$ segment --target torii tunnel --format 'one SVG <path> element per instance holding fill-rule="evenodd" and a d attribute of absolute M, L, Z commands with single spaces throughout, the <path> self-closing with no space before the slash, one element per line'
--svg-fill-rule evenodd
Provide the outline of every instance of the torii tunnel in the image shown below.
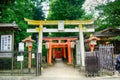
<path fill-rule="evenodd" d="M 72 64 L 72 49 L 74 46 L 77 39 L 78 38 L 43 38 L 43 39 L 45 42 L 46 47 L 48 50 L 48 54 L 47 52 L 48 58 L 47 56 L 48 59 L 47 60 L 48 64 L 52 64 L 52 58 L 61 58 L 61 57 L 65 59 L 67 58 L 68 60 L 68 64 Z M 59 48 L 59 52 L 58 50 Z"/>

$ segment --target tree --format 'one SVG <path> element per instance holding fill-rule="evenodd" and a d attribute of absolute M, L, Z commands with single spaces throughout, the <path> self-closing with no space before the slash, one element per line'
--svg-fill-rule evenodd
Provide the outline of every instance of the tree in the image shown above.
<path fill-rule="evenodd" d="M 81 8 L 84 1 L 85 0 L 51 0 L 50 7 L 50 12 L 49 10 L 48 18 L 46 19 L 57 20 L 73 20 L 80 19 L 83 14 L 84 14 L 84 10 L 82 9 Z"/>
<path fill-rule="evenodd" d="M 108 27 L 119 27 L 120 25 L 119 21 L 120 23 L 120 5 L 119 7 L 120 1 L 118 0 L 113 1 L 115 2 L 110 2 L 105 5 L 98 6 L 96 9 L 98 9 L 100 11 L 100 15 L 96 21 L 96 24 L 100 27 L 98 29 L 100 30 L 105 28 Z"/>
<path fill-rule="evenodd" d="M 50 8 L 49 13 L 47 19 L 50 20 L 76 20 L 81 19 L 82 15 L 85 14 L 83 8 L 82 10 L 82 5 L 84 2 L 84 0 L 51 0 L 50 4 Z M 55 33 L 50 35 L 50 36 L 54 36 L 65 37 L 63 36 L 67 37 L 72 36 L 77 36 L 77 34 L 69 33 L 65 34 L 67 33 Z M 71 27 L 76 27 L 74 26 L 68 26 Z"/>
<path fill-rule="evenodd" d="M 44 13 L 42 9 L 43 7 L 41 3 L 45 1 L 46 0 L 39 0 L 41 1 L 37 0 L 36 0 L 35 4 L 36 2 L 36 5 L 33 10 L 35 11 L 33 11 L 35 15 L 34 16 L 34 20 L 44 20 L 45 18 L 45 17 Z"/>
<path fill-rule="evenodd" d="M 21 31 L 19 32 L 15 32 L 15 44 L 18 45 L 18 41 L 19 42 L 23 39 L 29 35 L 26 31 L 27 28 L 30 27 L 24 20 L 24 18 L 34 19 L 34 15 L 37 15 L 34 9 L 35 9 L 35 1 L 33 0 L 15 0 L 15 1 L 6 6 L 6 4 L 3 5 L 5 6 L 4 9 L 3 8 L 1 12 L 2 12 L 0 20 L 0 23 L 10 23 L 14 21 L 16 22 L 21 29 Z M 39 20 L 41 16 L 39 16 L 43 14 L 41 14 L 38 16 Z M 39 10 L 39 8 L 36 9 Z"/>

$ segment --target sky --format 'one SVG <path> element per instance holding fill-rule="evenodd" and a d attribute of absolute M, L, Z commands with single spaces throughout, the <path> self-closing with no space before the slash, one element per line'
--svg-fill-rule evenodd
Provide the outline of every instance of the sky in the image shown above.
<path fill-rule="evenodd" d="M 46 0 L 46 2 L 42 2 L 43 8 L 42 9 L 45 14 L 45 17 L 47 17 L 49 10 L 49 0 Z"/>
<path fill-rule="evenodd" d="M 86 0 L 84 4 L 83 3 L 83 8 L 87 11 L 89 11 L 95 8 L 97 5 L 106 4 L 108 2 L 113 1 L 115 0 Z"/>
<path fill-rule="evenodd" d="M 107 4 L 105 3 L 112 1 L 116 1 L 114 0 L 86 0 L 84 4 L 83 5 L 83 10 L 84 8 L 87 14 L 88 12 L 88 14 L 92 12 L 94 13 L 94 16 L 98 16 L 99 12 L 100 11 L 96 11 L 95 8 L 97 6 L 103 4 Z"/>

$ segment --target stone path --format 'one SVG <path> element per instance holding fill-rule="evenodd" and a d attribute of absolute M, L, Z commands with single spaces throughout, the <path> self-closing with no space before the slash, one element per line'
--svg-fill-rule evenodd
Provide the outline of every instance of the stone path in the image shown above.
<path fill-rule="evenodd" d="M 86 77 L 83 73 L 85 72 L 80 72 L 79 69 L 77 69 L 72 66 L 70 66 L 64 63 L 60 60 L 56 60 L 58 61 L 55 63 L 56 64 L 47 68 L 42 71 L 42 75 L 40 76 L 33 76 L 35 75 L 27 76 L 0 76 L 0 80 L 120 80 L 120 74 L 119 77 L 117 76 L 104 76 L 100 77 L 102 76 L 98 77 Z"/>
<path fill-rule="evenodd" d="M 85 75 L 77 69 L 72 66 L 70 66 L 64 63 L 60 60 L 57 60 L 57 61 L 54 66 L 49 67 L 46 69 L 44 69 L 41 76 L 36 77 L 33 79 L 31 80 L 120 80 L 120 79 L 117 79 L 109 77 L 105 78 L 107 77 L 100 77 L 102 78 L 98 77 L 85 77 Z"/>

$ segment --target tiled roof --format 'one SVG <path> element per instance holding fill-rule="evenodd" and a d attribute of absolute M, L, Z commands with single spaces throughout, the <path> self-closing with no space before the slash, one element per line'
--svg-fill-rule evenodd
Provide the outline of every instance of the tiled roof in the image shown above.
<path fill-rule="evenodd" d="M 20 29 L 16 23 L 0 23 L 0 29 L 4 29 L 2 28 L 7 29 L 11 28 L 15 30 L 20 30 Z"/>

